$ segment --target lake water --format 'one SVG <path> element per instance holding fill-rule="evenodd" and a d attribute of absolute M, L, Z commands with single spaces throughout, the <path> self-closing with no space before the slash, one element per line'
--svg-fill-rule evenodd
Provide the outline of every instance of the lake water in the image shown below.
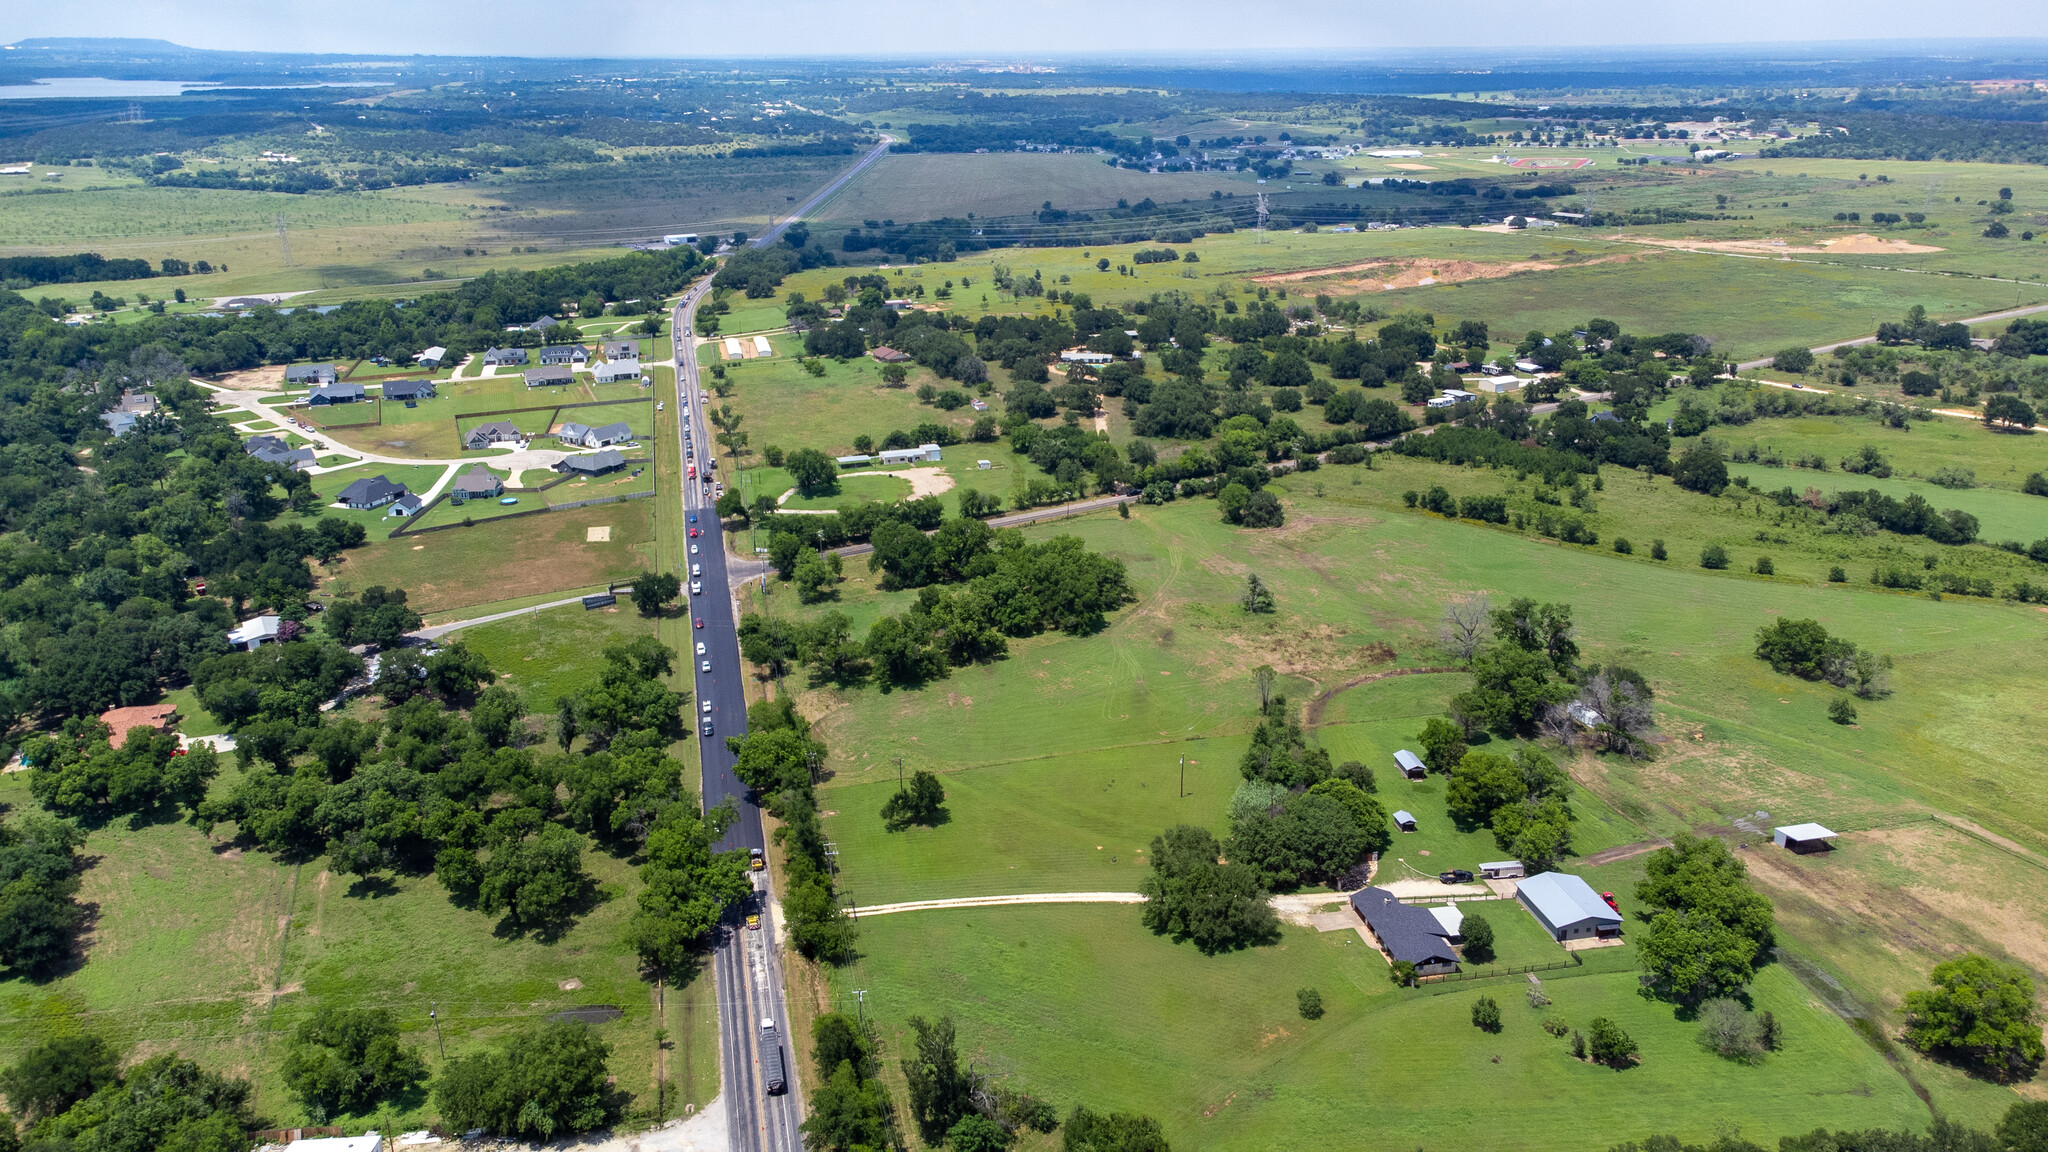
<path fill-rule="evenodd" d="M 0 100 L 44 99 L 51 98 L 95 99 L 176 96 L 189 91 L 224 87 L 215 83 L 147 80 L 122 80 L 82 77 L 43 78 L 29 85 L 0 85 Z M 343 82 L 294 85 L 243 85 L 236 88 L 382 87 L 386 85 L 375 82 L 348 83 Z"/>

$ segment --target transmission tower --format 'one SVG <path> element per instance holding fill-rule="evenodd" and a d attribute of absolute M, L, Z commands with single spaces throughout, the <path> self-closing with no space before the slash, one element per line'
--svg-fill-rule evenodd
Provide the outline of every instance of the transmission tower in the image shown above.
<path fill-rule="evenodd" d="M 1265 243 L 1264 233 L 1269 215 L 1268 199 L 1265 193 L 1261 192 L 1257 194 L 1256 216 L 1257 220 L 1258 243 Z"/>
<path fill-rule="evenodd" d="M 276 226 L 279 239 L 284 266 L 289 267 L 293 265 L 289 247 L 286 222 L 284 214 L 280 213 L 276 215 Z"/>

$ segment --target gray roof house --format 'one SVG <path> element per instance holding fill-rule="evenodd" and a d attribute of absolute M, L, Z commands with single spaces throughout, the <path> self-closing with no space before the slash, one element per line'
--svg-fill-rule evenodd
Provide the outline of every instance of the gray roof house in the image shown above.
<path fill-rule="evenodd" d="M 565 444 L 572 444 L 587 448 L 601 448 L 617 443 L 632 441 L 635 437 L 629 424 L 621 422 L 597 427 L 591 427 L 576 423 L 564 423 L 556 434 L 559 441 Z"/>
<path fill-rule="evenodd" d="M 1367 887 L 1351 895 L 1351 905 L 1392 960 L 1414 964 L 1419 974 L 1428 975 L 1458 971 L 1458 958 L 1448 939 L 1454 932 L 1427 908 L 1402 904 L 1390 891 L 1376 887 Z"/>
<path fill-rule="evenodd" d="M 543 315 L 527 327 L 537 331 L 545 331 L 559 325 L 561 321 L 550 315 Z"/>
<path fill-rule="evenodd" d="M 488 366 L 506 366 L 523 365 L 528 362 L 528 351 L 523 348 L 507 348 L 493 347 L 484 352 L 483 363 Z"/>
<path fill-rule="evenodd" d="M 409 518 L 416 515 L 423 509 L 425 502 L 423 497 L 417 494 L 409 493 L 394 500 L 386 511 L 386 517 Z"/>
<path fill-rule="evenodd" d="M 588 350 L 580 344 L 564 345 L 547 346 L 540 349 L 538 357 L 540 364 L 547 365 L 586 363 L 588 359 Z"/>
<path fill-rule="evenodd" d="M 454 498 L 459 501 L 498 497 L 503 491 L 503 481 L 483 465 L 477 465 L 456 477 L 452 487 Z"/>
<path fill-rule="evenodd" d="M 543 366 L 526 370 L 523 374 L 524 380 L 527 387 L 561 386 L 573 383 L 574 375 L 572 368 L 565 364 L 548 364 L 544 362 Z"/>
<path fill-rule="evenodd" d="M 618 450 L 608 448 L 598 452 L 566 457 L 554 466 L 557 471 L 592 475 L 610 471 L 624 466 L 626 460 Z"/>
<path fill-rule="evenodd" d="M 433 397 L 437 394 L 433 381 L 423 379 L 388 380 L 382 387 L 382 398 L 389 400 L 414 400 Z"/>
<path fill-rule="evenodd" d="M 1623 918 L 1580 877 L 1570 874 L 1547 872 L 1517 882 L 1517 898 L 1559 942 L 1611 935 L 1619 931 Z"/>
<path fill-rule="evenodd" d="M 285 373 L 286 384 L 304 384 L 308 385 L 333 383 L 339 378 L 333 363 L 318 363 L 287 366 Z"/>
<path fill-rule="evenodd" d="M 317 458 L 311 447 L 292 449 L 284 438 L 275 436 L 255 436 L 245 441 L 244 447 L 247 454 L 269 464 L 294 469 L 311 468 Z"/>
<path fill-rule="evenodd" d="M 485 423 L 472 428 L 466 436 L 464 442 L 465 449 L 476 449 L 487 448 L 502 442 L 518 442 L 525 438 L 518 428 L 509 421 L 500 420 Z"/>
<path fill-rule="evenodd" d="M 392 482 L 382 475 L 355 481 L 342 490 L 337 501 L 352 509 L 373 509 L 387 504 L 410 492 L 404 485 Z"/>
<path fill-rule="evenodd" d="M 113 436 L 118 437 L 122 436 L 132 429 L 139 418 L 139 413 L 123 411 L 116 409 L 101 414 L 99 418 Z"/>
<path fill-rule="evenodd" d="M 340 382 L 320 385 L 311 389 L 308 395 L 308 405 L 328 405 L 338 403 L 351 403 L 365 400 L 366 394 L 363 384 L 351 382 Z"/>
<path fill-rule="evenodd" d="M 641 378 L 640 362 L 636 359 L 616 359 L 603 362 L 593 369 L 593 374 L 597 383 L 612 383 L 624 380 L 632 380 Z"/>
<path fill-rule="evenodd" d="M 638 360 L 640 356 L 638 341 L 604 341 L 600 347 L 601 353 L 607 360 L 626 359 Z"/>

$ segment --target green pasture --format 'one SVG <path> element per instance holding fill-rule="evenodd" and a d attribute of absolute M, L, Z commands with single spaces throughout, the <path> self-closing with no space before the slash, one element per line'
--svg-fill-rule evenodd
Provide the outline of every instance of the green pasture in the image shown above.
<path fill-rule="evenodd" d="M 1716 426 L 1708 434 L 1732 450 L 1752 445 L 1776 449 L 1790 461 L 1802 455 L 1820 455 L 1831 469 L 1823 475 L 1790 468 L 1786 474 L 1802 473 L 1820 487 L 1871 486 L 1868 477 L 1840 471 L 1840 460 L 1859 454 L 1863 444 L 1874 445 L 1891 464 L 1896 477 L 1922 478 L 1943 467 L 1966 467 L 1975 472 L 1978 484 L 2016 496 L 2029 473 L 2048 469 L 2048 436 L 2037 432 L 2020 434 L 1990 431 L 1979 421 L 1946 417 L 1910 422 L 1905 430 L 1889 428 L 1872 419 L 1853 417 L 1764 418 L 1743 426 Z M 1968 495 L 1968 491 L 1922 489 L 1923 494 L 1938 505 L 1944 499 Z"/>
<path fill-rule="evenodd" d="M 611 581 L 626 580 L 649 565 L 653 546 L 653 500 L 635 500 L 390 539 L 376 532 L 365 546 L 350 550 L 339 564 L 323 573 L 322 592 L 349 595 L 373 585 L 407 588 L 412 606 L 425 615 L 551 593 L 566 594 Z M 589 527 L 610 526 L 609 542 L 588 541 Z M 537 507 L 542 497 L 528 495 L 519 507 Z"/>
<path fill-rule="evenodd" d="M 1958 508 L 1979 518 L 1981 538 L 1988 541 L 2017 540 L 2027 544 L 2048 532 L 2048 500 L 2001 488 L 1948 489 L 1919 480 L 1893 478 L 1882 479 L 1834 470 L 1824 473 L 1794 468 L 1777 468 L 1746 464 L 1730 464 L 1730 475 L 1748 477 L 1753 488 L 1772 492 L 1788 485 L 1800 493 L 1813 488 L 1824 492 L 1876 490 L 1900 500 L 1916 494 L 1939 508 Z"/>
<path fill-rule="evenodd" d="M 1068 209 L 1099 209 L 1113 205 L 1121 197 L 1134 203 L 1147 197 L 1163 204 L 1188 199 L 1207 199 L 1212 190 L 1232 190 L 1242 197 L 1258 191 L 1251 176 L 1219 173 L 1151 174 L 1110 167 L 1094 156 L 1015 153 L 967 154 L 887 154 L 864 171 L 819 209 L 818 226 L 839 231 L 869 219 L 908 222 L 946 216 L 998 216 L 1036 212 L 1044 200 Z"/>
<path fill-rule="evenodd" d="M 748 432 L 754 452 L 771 445 L 790 451 L 804 447 L 816 448 L 833 457 L 853 453 L 852 437 L 865 432 L 878 444 L 891 430 L 908 430 L 925 421 L 951 425 L 964 435 L 978 413 L 967 407 L 948 413 L 918 401 L 914 392 L 921 383 L 958 387 L 913 364 L 905 389 L 884 387 L 879 364 L 864 357 L 849 362 L 823 361 L 826 373 L 814 378 L 795 360 L 773 359 L 727 366 L 730 395 L 712 401 L 716 405 L 729 405 L 746 419 L 741 430 Z M 713 438 L 717 429 L 708 427 L 701 431 L 699 451 L 723 450 Z M 949 454 L 975 450 L 975 445 L 948 448 Z"/>
<path fill-rule="evenodd" d="M 484 655 L 501 674 L 500 683 L 519 692 L 529 711 L 551 716 L 558 696 L 587 690 L 595 685 L 603 666 L 602 649 L 612 641 L 655 633 L 657 621 L 641 615 L 625 601 L 610 608 L 587 610 L 574 606 L 546 609 L 462 630 L 454 635 L 470 648 Z"/>
<path fill-rule="evenodd" d="M 1586 968 L 1560 971 L 1544 981 L 1552 1005 L 1539 1011 L 1524 1004 L 1522 977 L 1402 991 L 1388 983 L 1386 963 L 1354 933 L 1286 928 L 1281 945 L 1211 958 L 1146 932 L 1129 906 L 957 909 L 862 920 L 862 959 L 832 976 L 838 997 L 860 987 L 891 1048 L 908 1045 L 907 1016 L 953 1015 L 963 1057 L 1058 1105 L 1145 1112 L 1160 1119 L 1175 1147 L 1197 1149 L 1295 1147 L 1568 1149 L 1664 1131 L 1703 1141 L 1730 1124 L 1756 1135 L 1830 1127 L 1923 1126 L 1928 1114 L 1907 1085 L 1846 1023 L 1821 1007 L 1781 968 L 1767 968 L 1752 989 L 1756 1008 L 1772 1010 L 1784 1024 L 1787 1049 L 1759 1068 L 1724 1061 L 1701 1050 L 1669 1005 L 1641 998 L 1623 949 L 1592 953 Z M 1568 1044 L 1538 1027 L 1550 1014 L 1583 1031 L 1597 1015 L 1616 1020 L 1639 1042 L 1643 1061 L 1625 1072 L 1573 1061 Z M 1501 1001 L 1505 1027 L 1495 1035 L 1471 1027 L 1470 1005 L 1483 992 Z M 1315 1022 L 1299 1018 L 1293 991 L 1303 986 L 1320 991 L 1327 1014 Z M 1969 1096 L 1964 1115 L 1994 1115 L 2005 1094 L 1992 1089 Z"/>
<path fill-rule="evenodd" d="M 550 506 L 554 506 L 607 496 L 649 491 L 655 487 L 654 479 L 649 473 L 650 465 L 642 463 L 630 463 L 624 467 L 607 474 L 595 476 L 576 476 L 547 489 L 543 496 Z"/>
<path fill-rule="evenodd" d="M 770 332 L 785 327 L 788 322 L 783 307 L 778 304 L 761 302 L 733 296 L 731 311 L 719 316 L 719 335 Z M 787 336 L 783 339 L 800 346 L 800 337 Z M 771 345 L 782 343 L 772 340 Z"/>
<path fill-rule="evenodd" d="M 911 484 L 902 478 L 883 474 L 855 474 L 841 474 L 838 483 L 839 491 L 833 495 L 812 497 L 793 496 L 782 506 L 794 510 L 820 510 L 835 509 L 842 504 L 850 502 L 879 501 L 889 503 L 908 498 L 911 494 Z"/>

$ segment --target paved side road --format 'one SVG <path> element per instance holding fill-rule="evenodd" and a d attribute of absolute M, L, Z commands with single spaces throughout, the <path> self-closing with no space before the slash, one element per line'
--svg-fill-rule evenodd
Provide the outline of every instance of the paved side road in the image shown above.
<path fill-rule="evenodd" d="M 856 919 L 905 912 L 960 908 L 1052 904 L 1140 904 L 1146 902 L 1146 896 L 1133 892 L 1065 892 L 1004 895 L 917 901 L 856 907 L 850 912 Z"/>
<path fill-rule="evenodd" d="M 1959 322 L 1970 325 L 2018 318 L 2048 311 L 2048 304 L 2009 309 L 1963 319 Z M 1876 342 L 1875 334 L 1814 347 L 1809 350 L 1817 356 L 1828 354 L 1839 348 L 1867 345 Z M 1769 366 L 1773 358 L 1767 357 L 1737 364 L 1738 370 L 1749 370 Z"/>

